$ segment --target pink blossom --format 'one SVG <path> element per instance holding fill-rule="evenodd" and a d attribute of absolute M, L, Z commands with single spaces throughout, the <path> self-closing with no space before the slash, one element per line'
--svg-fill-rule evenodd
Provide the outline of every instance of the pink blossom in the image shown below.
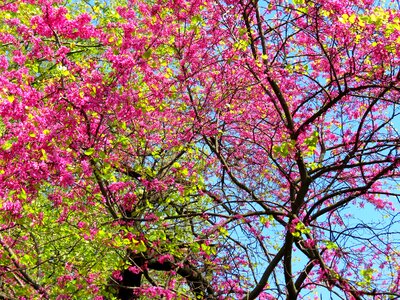
<path fill-rule="evenodd" d="M 127 269 L 134 274 L 138 274 L 143 272 L 142 269 L 136 266 L 131 266 Z"/>
<path fill-rule="evenodd" d="M 162 264 L 166 262 L 173 262 L 174 260 L 173 256 L 170 254 L 166 254 L 164 255 L 160 255 L 157 260 Z"/>
<path fill-rule="evenodd" d="M 120 282 L 123 280 L 123 279 L 121 271 L 117 270 L 116 270 L 112 272 L 112 277 L 116 280 Z"/>
<path fill-rule="evenodd" d="M 86 223 L 82 221 L 81 221 L 77 223 L 77 227 L 81 229 L 85 227 L 86 227 Z"/>

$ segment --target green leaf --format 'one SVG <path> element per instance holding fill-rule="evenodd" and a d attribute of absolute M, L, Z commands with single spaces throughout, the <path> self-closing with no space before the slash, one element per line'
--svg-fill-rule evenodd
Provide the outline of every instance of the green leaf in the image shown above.
<path fill-rule="evenodd" d="M 46 151 L 43 149 L 41 149 L 41 151 L 42 155 L 41 160 L 46 161 L 47 161 L 48 158 L 47 155 Z"/>
<path fill-rule="evenodd" d="M 337 244 L 331 241 L 324 241 L 325 245 L 326 245 L 327 249 L 338 249 L 338 248 Z"/>
<path fill-rule="evenodd" d="M 20 260 L 20 263 L 24 265 L 27 265 L 32 262 L 32 257 L 26 254 L 24 254 Z"/>
<path fill-rule="evenodd" d="M 84 152 L 85 155 L 90 156 L 94 153 L 94 148 L 90 148 L 85 151 Z"/>
<path fill-rule="evenodd" d="M 10 103 L 13 103 L 14 99 L 15 101 L 15 96 L 13 95 L 8 95 L 7 98 Z"/>
<path fill-rule="evenodd" d="M 138 243 L 136 250 L 137 248 L 138 252 L 144 252 L 148 249 L 147 248 L 143 241 L 140 241 L 139 245 Z"/>
<path fill-rule="evenodd" d="M 226 237 L 227 235 L 228 237 L 229 232 L 228 231 L 225 227 L 220 227 L 219 230 L 222 235 Z"/>
<path fill-rule="evenodd" d="M 19 193 L 18 198 L 23 199 L 21 200 L 25 200 L 27 199 L 27 195 L 25 190 L 22 188 L 20 194 Z"/>
<path fill-rule="evenodd" d="M 12 147 L 13 143 L 11 140 L 8 140 L 2 145 L 2 149 L 6 151 L 10 149 Z"/>
<path fill-rule="evenodd" d="M 191 250 L 195 253 L 198 253 L 200 250 L 200 244 L 196 242 L 192 243 L 190 246 Z"/>
<path fill-rule="evenodd" d="M 14 143 L 16 143 L 18 141 L 18 137 L 14 137 L 4 142 L 3 146 L 2 144 L 2 149 L 6 151 L 10 149 Z"/>
<path fill-rule="evenodd" d="M 265 216 L 261 216 L 260 219 L 260 223 L 264 225 L 270 222 L 268 220 Z"/>
<path fill-rule="evenodd" d="M 142 56 L 144 59 L 149 59 L 150 58 L 152 53 L 152 49 L 148 49 L 147 52 L 146 50 Z"/>
<path fill-rule="evenodd" d="M 373 277 L 374 270 L 370 268 L 364 270 L 360 270 L 360 273 L 363 278 L 364 278 L 364 282 L 361 284 L 366 285 L 370 284 L 371 281 Z"/>
<path fill-rule="evenodd" d="M 284 142 L 280 145 L 275 145 L 273 146 L 273 150 L 276 154 L 280 154 L 281 156 L 285 158 L 288 156 L 289 152 L 289 150 L 292 150 L 294 146 L 293 142 Z"/>

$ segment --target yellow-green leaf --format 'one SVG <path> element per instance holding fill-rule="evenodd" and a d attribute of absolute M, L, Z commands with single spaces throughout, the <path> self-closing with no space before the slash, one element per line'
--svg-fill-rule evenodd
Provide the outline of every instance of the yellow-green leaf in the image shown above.
<path fill-rule="evenodd" d="M 90 156 L 94 153 L 94 148 L 90 148 L 84 151 L 84 153 L 85 155 Z"/>

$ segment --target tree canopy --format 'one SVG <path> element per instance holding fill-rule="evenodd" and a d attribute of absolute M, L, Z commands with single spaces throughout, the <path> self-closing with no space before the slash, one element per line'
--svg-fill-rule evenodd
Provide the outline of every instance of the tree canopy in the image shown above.
<path fill-rule="evenodd" d="M 393 299 L 400 296 L 400 188 L 400 7 L 397 1 L 349 0 L 129 0 L 125 2 L 110 0 L 0 0 L 0 299 L 304 299 L 330 295 L 336 299 Z"/>

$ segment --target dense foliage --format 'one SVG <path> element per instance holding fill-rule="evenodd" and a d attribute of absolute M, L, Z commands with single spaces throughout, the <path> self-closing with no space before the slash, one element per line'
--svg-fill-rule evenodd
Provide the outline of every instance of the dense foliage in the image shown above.
<path fill-rule="evenodd" d="M 293 299 L 331 295 L 337 299 L 392 299 L 400 296 L 399 176 L 400 172 L 400 9 L 395 1 L 351 0 L 185 0 L 131 0 L 125 3 L 117 1 L 1 0 L 0 8 L 0 299 Z"/>

